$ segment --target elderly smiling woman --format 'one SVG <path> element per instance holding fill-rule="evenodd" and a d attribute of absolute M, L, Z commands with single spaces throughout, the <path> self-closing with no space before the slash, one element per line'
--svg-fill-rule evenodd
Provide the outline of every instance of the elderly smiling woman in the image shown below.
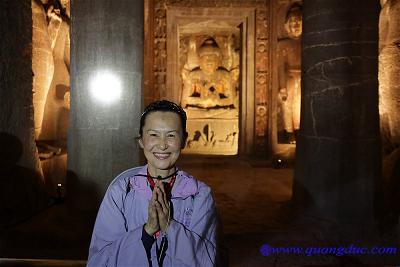
<path fill-rule="evenodd" d="M 89 252 L 88 266 L 98 267 L 103 266 L 154 266 L 216 266 L 216 258 L 217 213 L 210 188 L 205 184 L 177 168 L 175 164 L 185 143 L 187 135 L 186 128 L 186 115 L 183 109 L 174 103 L 164 100 L 152 103 L 146 108 L 141 117 L 138 142 L 147 160 L 147 165 L 130 169 L 117 176 L 109 186 L 99 210 L 93 232 Z"/>

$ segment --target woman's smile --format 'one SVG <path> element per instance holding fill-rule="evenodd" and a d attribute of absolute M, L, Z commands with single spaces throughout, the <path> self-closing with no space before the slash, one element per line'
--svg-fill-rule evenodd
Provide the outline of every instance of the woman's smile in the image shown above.
<path fill-rule="evenodd" d="M 169 157 L 171 153 L 167 152 L 160 152 L 162 153 L 157 152 L 153 152 L 153 155 L 159 160 L 164 160 L 168 158 Z"/>

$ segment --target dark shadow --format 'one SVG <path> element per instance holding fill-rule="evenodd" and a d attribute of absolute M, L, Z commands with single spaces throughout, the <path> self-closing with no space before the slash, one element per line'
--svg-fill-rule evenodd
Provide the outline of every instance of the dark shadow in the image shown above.
<path fill-rule="evenodd" d="M 19 242 L 24 242 L 25 236 L 14 236 L 12 229 L 13 229 L 37 216 L 42 211 L 51 205 L 49 197 L 45 189 L 40 175 L 34 171 L 19 165 L 18 162 L 23 152 L 23 146 L 21 141 L 15 136 L 4 132 L 0 132 L 0 214 L 2 214 L 0 217 L 0 258 L 10 255 L 14 251 L 21 250 L 18 246 Z"/>
<path fill-rule="evenodd" d="M 95 219 L 99 206 L 103 196 L 97 189 L 98 185 L 93 182 L 82 181 L 75 173 L 68 169 L 67 174 L 67 193 L 67 204 L 69 212 L 76 212 L 80 213 L 88 219 Z"/>
<path fill-rule="evenodd" d="M 45 189 L 41 178 L 39 174 L 25 167 L 18 165 L 18 162 L 23 152 L 23 147 L 21 141 L 15 136 L 1 131 L 0 136 L 0 212 L 3 216 L 0 217 L 0 228 L 6 228 L 28 219 L 36 213 L 49 205 L 49 197 Z"/>
<path fill-rule="evenodd" d="M 72 172 L 68 172 L 65 196 L 64 202 L 58 202 L 54 199 L 50 199 L 45 190 L 41 177 L 34 172 L 17 164 L 22 154 L 22 143 L 15 136 L 5 133 L 0 133 L 0 211 L 2 215 L 0 219 L 0 258 L 33 259 L 73 259 L 86 260 L 92 231 L 99 204 L 102 197 L 94 184 L 85 183 Z M 36 264 L 34 261 L 28 264 Z"/>
<path fill-rule="evenodd" d="M 91 235 L 101 196 L 99 195 L 95 185 L 84 183 L 72 172 L 68 172 L 67 183 L 67 187 L 64 201 L 56 205 L 52 205 L 46 209 L 24 221 L 14 225 L 1 233 L 1 245 L 4 245 L 0 252 L 0 258 L 35 259 L 83 260 L 87 260 L 89 246 Z M 81 266 L 81 262 L 76 265 Z"/>
<path fill-rule="evenodd" d="M 387 233 L 395 229 L 399 223 L 400 207 L 399 202 L 400 204 L 400 147 L 396 148 L 390 154 L 385 156 L 383 160 L 383 206 L 382 219 L 380 228 L 383 233 Z"/>
<path fill-rule="evenodd" d="M 69 230 L 74 231 L 74 237 L 70 245 L 75 248 L 74 258 L 79 259 L 87 259 L 91 236 L 99 206 L 103 197 L 103 193 L 98 190 L 98 185 L 93 182 L 84 181 L 77 176 L 74 172 L 67 170 L 66 195 L 66 211 Z"/>
<path fill-rule="evenodd" d="M 64 100 L 64 95 L 68 92 L 70 91 L 70 87 L 63 84 L 57 84 L 55 89 L 56 99 L 60 100 Z"/>
<path fill-rule="evenodd" d="M 219 267 L 225 267 L 229 266 L 229 250 L 226 244 L 224 234 L 223 226 L 221 218 L 217 213 L 218 219 L 217 238 L 217 262 L 216 266 Z"/>

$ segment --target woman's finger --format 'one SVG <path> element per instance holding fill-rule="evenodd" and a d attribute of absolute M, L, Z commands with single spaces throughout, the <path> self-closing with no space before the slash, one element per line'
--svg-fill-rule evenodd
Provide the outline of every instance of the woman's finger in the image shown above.
<path fill-rule="evenodd" d="M 161 206 L 158 202 L 157 209 L 158 221 L 160 229 L 163 231 L 167 228 L 169 219 L 168 217 L 169 215 L 168 211 L 166 212 L 164 212 Z"/>
<path fill-rule="evenodd" d="M 164 202 L 167 208 L 169 209 L 169 200 L 167 199 L 167 195 L 165 191 L 164 190 L 163 199 L 164 197 Z"/>
<path fill-rule="evenodd" d="M 156 190 L 153 190 L 152 192 L 151 203 L 155 204 L 153 203 L 155 202 L 157 198 L 157 194 Z"/>
<path fill-rule="evenodd" d="M 162 192 L 160 188 L 157 188 L 157 191 L 158 195 L 157 199 L 161 206 L 163 212 L 165 213 L 166 211 L 166 204 L 164 200 Z"/>
<path fill-rule="evenodd" d="M 168 202 L 167 195 L 165 189 L 164 184 L 161 182 L 159 187 L 161 192 L 162 192 L 162 197 L 165 204 L 165 207 L 168 207 Z"/>
<path fill-rule="evenodd" d="M 165 215 L 162 207 L 160 203 L 157 200 L 155 207 L 157 211 L 157 215 L 160 221 L 161 218 L 162 220 Z"/>
<path fill-rule="evenodd" d="M 150 234 L 151 235 L 158 231 L 159 227 L 160 227 L 157 210 L 155 206 L 155 202 L 157 202 L 156 198 L 156 194 L 153 194 L 153 195 L 150 201 L 149 200 L 148 213 L 148 218 L 145 227 L 146 232 Z"/>

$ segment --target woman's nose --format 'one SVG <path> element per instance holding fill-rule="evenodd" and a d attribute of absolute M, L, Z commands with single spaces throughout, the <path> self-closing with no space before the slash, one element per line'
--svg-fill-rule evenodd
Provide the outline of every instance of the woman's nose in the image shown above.
<path fill-rule="evenodd" d="M 161 138 L 159 144 L 159 149 L 164 150 L 168 148 L 168 146 L 165 139 L 163 138 Z"/>

